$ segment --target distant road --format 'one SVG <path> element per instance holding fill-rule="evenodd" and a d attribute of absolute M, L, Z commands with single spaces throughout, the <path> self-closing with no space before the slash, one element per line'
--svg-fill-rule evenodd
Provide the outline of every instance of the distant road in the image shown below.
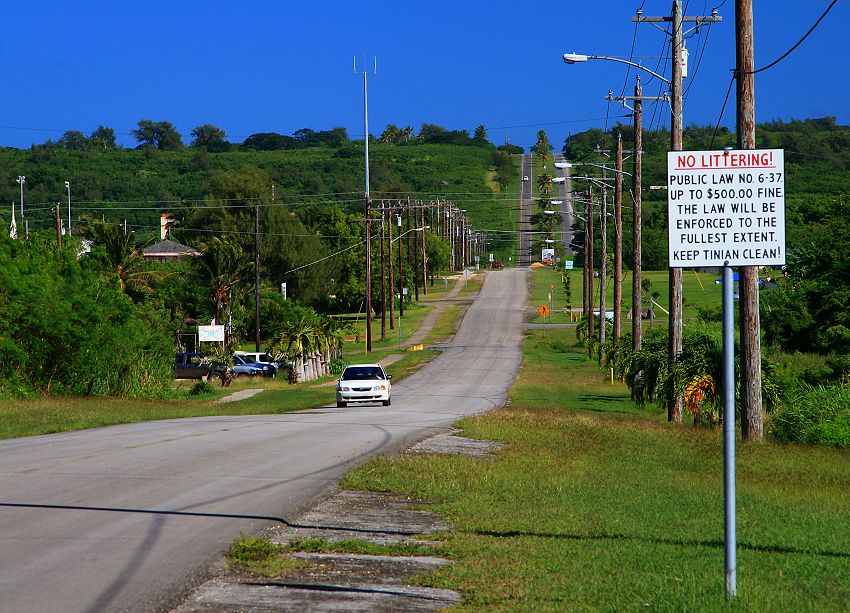
<path fill-rule="evenodd" d="M 0 611 L 50 613 L 167 610 L 182 601 L 192 583 L 204 579 L 236 536 L 268 523 L 248 516 L 291 517 L 356 464 L 376 453 L 444 430 L 461 417 L 502 406 L 521 360 L 522 323 L 527 294 L 525 269 L 508 269 L 488 274 L 479 296 L 467 313 L 455 338 L 441 355 L 417 373 L 394 387 L 393 406 L 330 407 L 293 414 L 180 419 L 109 427 L 93 430 L 0 441 Z"/>
<path fill-rule="evenodd" d="M 530 154 L 523 154 L 521 165 L 521 176 L 519 234 L 517 261 L 517 266 L 526 267 L 530 265 L 532 261 L 531 256 L 531 231 L 532 199 L 534 179 L 533 172 L 533 156 Z M 523 180 L 526 175 L 530 179 L 527 181 Z"/>

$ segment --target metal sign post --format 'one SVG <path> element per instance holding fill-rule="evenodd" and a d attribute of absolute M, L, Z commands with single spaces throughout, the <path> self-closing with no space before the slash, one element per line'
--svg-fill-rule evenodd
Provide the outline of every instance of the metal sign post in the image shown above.
<path fill-rule="evenodd" d="M 736 514 L 735 425 L 734 320 L 734 303 L 733 270 L 728 264 L 723 267 L 722 279 L 723 355 L 724 364 L 723 379 L 724 401 L 723 428 L 724 471 L 724 532 L 725 554 L 725 588 L 727 597 L 734 597 L 736 593 Z"/>

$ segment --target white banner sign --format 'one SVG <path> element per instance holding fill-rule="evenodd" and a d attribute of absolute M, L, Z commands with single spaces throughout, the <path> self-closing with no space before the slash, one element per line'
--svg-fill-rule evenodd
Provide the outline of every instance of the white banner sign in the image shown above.
<path fill-rule="evenodd" d="M 697 151 L 668 151 L 668 207 L 669 263 L 670 268 L 719 266 L 781 265 L 785 263 L 785 216 L 784 151 L 780 149 L 767 150 Z"/>
<path fill-rule="evenodd" d="M 552 248 L 543 248 L 541 254 L 541 258 L 543 263 L 553 263 L 555 255 L 555 250 Z"/>
<path fill-rule="evenodd" d="M 223 325 L 216 325 L 204 326 L 198 325 L 198 338 L 199 342 L 224 342 L 225 338 L 225 330 Z"/>

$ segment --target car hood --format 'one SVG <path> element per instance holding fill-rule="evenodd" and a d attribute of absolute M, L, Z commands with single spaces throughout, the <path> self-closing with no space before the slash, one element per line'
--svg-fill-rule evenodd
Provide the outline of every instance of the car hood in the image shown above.
<path fill-rule="evenodd" d="M 365 380 L 341 380 L 338 382 L 338 386 L 351 387 L 374 387 L 382 384 L 388 386 L 390 384 L 389 380 L 379 379 L 367 379 Z"/>

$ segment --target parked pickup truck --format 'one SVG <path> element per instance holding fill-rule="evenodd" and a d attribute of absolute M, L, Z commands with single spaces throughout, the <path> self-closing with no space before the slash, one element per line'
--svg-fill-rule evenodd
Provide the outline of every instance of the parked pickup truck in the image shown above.
<path fill-rule="evenodd" d="M 208 378 L 211 374 L 216 373 L 223 372 L 223 368 L 206 363 L 203 363 L 204 355 L 196 352 L 178 352 L 175 356 L 174 368 L 175 374 L 175 378 L 186 379 L 201 379 Z"/>

